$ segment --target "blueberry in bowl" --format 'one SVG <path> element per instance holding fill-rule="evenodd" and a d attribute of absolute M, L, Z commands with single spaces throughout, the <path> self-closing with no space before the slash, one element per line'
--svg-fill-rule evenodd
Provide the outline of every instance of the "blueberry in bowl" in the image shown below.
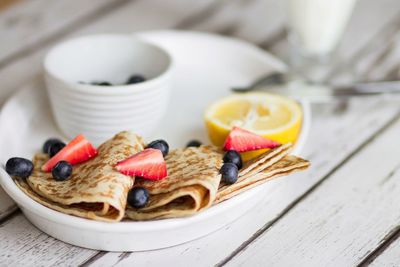
<path fill-rule="evenodd" d="M 130 76 L 126 83 L 127 84 L 133 84 L 140 83 L 146 81 L 146 79 L 143 75 L 137 74 Z"/>

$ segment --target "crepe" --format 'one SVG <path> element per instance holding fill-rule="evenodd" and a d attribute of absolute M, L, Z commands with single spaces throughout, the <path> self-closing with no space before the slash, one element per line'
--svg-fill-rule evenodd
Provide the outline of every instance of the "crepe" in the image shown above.
<path fill-rule="evenodd" d="M 38 202 L 50 208 L 60 211 L 64 213 L 101 221 L 119 221 L 124 217 L 126 205 L 127 194 L 134 184 L 134 178 L 120 173 L 114 169 L 114 165 L 118 162 L 139 152 L 144 149 L 143 141 L 140 137 L 130 132 L 125 131 L 118 134 L 98 148 L 98 155 L 94 158 L 84 163 L 80 164 L 74 166 L 72 175 L 68 180 L 61 182 L 55 181 L 51 173 L 42 172 L 41 167 L 48 159 L 47 154 L 36 154 L 33 160 L 34 166 L 34 170 L 31 176 L 25 181 L 18 179 L 15 180 L 18 186 L 31 197 Z"/>
<path fill-rule="evenodd" d="M 289 151 L 284 149 L 280 151 L 277 147 L 278 154 L 271 150 L 257 158 L 258 159 L 268 157 L 268 159 L 261 164 L 257 165 L 258 173 L 250 172 L 244 168 L 245 175 L 241 175 L 236 183 L 232 185 L 222 185 L 218 191 L 214 204 L 216 204 L 233 197 L 241 193 L 280 176 L 285 176 L 298 171 L 308 168 L 310 164 L 308 161 L 292 155 L 287 155 Z"/>
<path fill-rule="evenodd" d="M 239 193 L 257 186 L 262 184 L 268 181 L 282 176 L 286 176 L 293 173 L 307 169 L 310 165 L 310 162 L 301 158 L 297 157 L 293 155 L 288 155 L 284 157 L 284 158 L 273 165 L 265 169 L 252 177 L 245 182 L 242 183 L 238 186 L 241 186 L 241 190 L 236 190 L 234 194 L 230 194 L 229 198 Z"/>
<path fill-rule="evenodd" d="M 135 186 L 142 186 L 148 189 L 150 196 L 150 200 L 146 207 L 139 209 L 135 209 L 128 206 L 126 215 L 129 219 L 136 220 L 145 220 L 180 217 L 188 216 L 199 212 L 211 206 L 215 200 L 221 177 L 219 171 L 223 163 L 222 159 L 223 155 L 222 151 L 212 146 L 200 146 L 174 150 L 167 155 L 166 160 L 168 175 L 165 179 L 158 181 L 152 181 L 141 179 L 136 180 Z"/>
<path fill-rule="evenodd" d="M 262 154 L 244 163 L 242 168 L 239 173 L 239 177 L 238 182 L 254 175 L 260 172 L 264 169 L 274 164 L 290 153 L 292 149 L 292 143 L 287 143 L 273 149 L 268 150 Z"/>

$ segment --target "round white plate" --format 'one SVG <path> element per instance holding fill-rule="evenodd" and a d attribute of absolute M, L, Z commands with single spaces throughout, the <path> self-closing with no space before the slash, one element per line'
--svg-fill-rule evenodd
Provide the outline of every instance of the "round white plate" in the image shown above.
<path fill-rule="evenodd" d="M 141 37 L 164 47 L 172 54 L 176 65 L 171 101 L 167 115 L 154 135 L 145 138 L 149 140 L 159 137 L 167 140 L 172 148 L 184 146 L 190 139 L 199 139 L 208 144 L 208 141 L 203 123 L 203 113 L 206 106 L 219 98 L 230 94 L 229 87 L 246 85 L 261 75 L 271 71 L 285 69 L 284 64 L 265 52 L 251 45 L 241 41 L 213 35 L 200 33 L 171 31 L 140 33 Z M 9 175 L 1 167 L 0 172 L 0 182 L 4 189 L 17 203 L 29 220 L 40 229 L 52 236 L 68 243 L 88 248 L 109 251 L 130 251 L 149 250 L 177 245 L 206 235 L 237 219 L 261 200 L 264 195 L 268 194 L 268 188 L 262 185 L 191 217 L 144 222 L 130 222 L 108 223 L 94 221 L 63 214 L 45 207 L 35 202 L 17 188 Z M 38 151 L 47 138 L 61 135 L 54 123 L 43 84 L 39 83 L 16 93 L 5 105 L 0 116 L 0 144 L 1 150 L 0 159 L 3 164 L 12 156 L 20 156 L 30 158 Z M 294 151 L 298 154 L 306 138 L 310 121 L 310 109 L 307 103 L 301 102 L 305 114 L 300 138 Z"/>

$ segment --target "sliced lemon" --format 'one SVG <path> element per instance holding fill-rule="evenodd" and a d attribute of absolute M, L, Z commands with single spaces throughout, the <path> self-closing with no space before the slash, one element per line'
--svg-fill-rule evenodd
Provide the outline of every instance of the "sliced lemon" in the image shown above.
<path fill-rule="evenodd" d="M 237 126 L 262 136 L 281 143 L 295 143 L 299 135 L 301 128 L 303 114 L 300 105 L 295 101 L 289 98 L 278 95 L 266 93 L 250 93 L 244 94 L 233 95 L 220 100 L 208 107 L 205 112 L 205 122 L 209 137 L 212 143 L 217 146 L 222 146 L 226 138 L 233 126 Z M 252 158 L 264 152 L 265 150 L 247 152 L 242 154 L 244 161 Z"/>

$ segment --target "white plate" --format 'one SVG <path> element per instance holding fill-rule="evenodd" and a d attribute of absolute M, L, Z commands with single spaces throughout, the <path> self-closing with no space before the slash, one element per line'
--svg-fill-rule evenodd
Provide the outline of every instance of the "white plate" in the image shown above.
<path fill-rule="evenodd" d="M 184 146 L 190 139 L 199 139 L 208 143 L 202 115 L 207 105 L 219 98 L 230 94 L 229 88 L 246 84 L 269 71 L 286 69 L 284 64 L 258 48 L 244 42 L 214 35 L 188 32 L 164 31 L 144 33 L 139 36 L 165 47 L 172 55 L 176 63 L 171 101 L 167 115 L 154 136 L 149 136 L 147 140 L 159 137 L 166 139 L 172 148 Z M 40 205 L 19 190 L 5 171 L 0 168 L 0 182 L 4 189 L 17 203 L 29 220 L 40 229 L 52 236 L 68 243 L 88 248 L 109 251 L 130 251 L 149 250 L 177 245 L 200 237 L 210 233 L 237 219 L 261 200 L 264 195 L 268 194 L 268 187 L 260 186 L 213 207 L 192 217 L 144 222 L 126 222 L 112 223 L 98 222 L 63 214 Z M 31 158 L 34 153 L 38 151 L 45 140 L 50 137 L 61 136 L 53 121 L 43 83 L 38 83 L 18 92 L 5 104 L 0 117 L 0 142 L 1 152 L 0 159 L 3 164 L 9 157 L 16 156 Z M 310 121 L 310 109 L 307 103 L 302 102 L 304 117 L 301 135 L 295 151 L 298 154 L 306 138 Z"/>

